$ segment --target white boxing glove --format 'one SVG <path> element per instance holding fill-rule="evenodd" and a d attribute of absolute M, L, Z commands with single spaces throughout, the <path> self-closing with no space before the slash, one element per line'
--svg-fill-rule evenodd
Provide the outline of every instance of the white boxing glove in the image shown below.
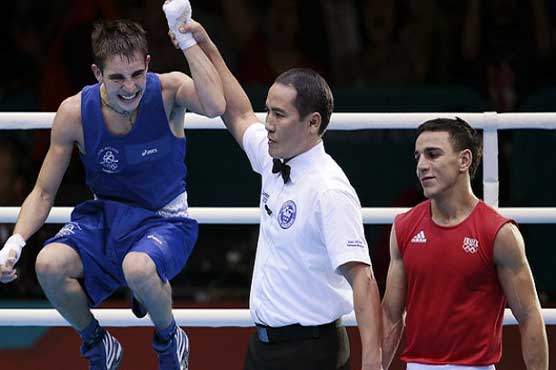
<path fill-rule="evenodd" d="M 22 250 L 26 243 L 23 237 L 19 234 L 13 234 L 5 243 L 3 248 L 0 251 L 0 265 L 4 266 L 8 260 L 11 251 L 15 251 L 16 255 L 13 265 L 18 261 Z"/>
<path fill-rule="evenodd" d="M 191 6 L 189 0 L 166 0 L 162 7 L 167 20 L 170 31 L 172 31 L 180 48 L 186 49 L 198 43 L 190 32 L 186 33 L 182 33 L 178 30 L 181 25 L 185 24 L 191 20 L 192 12 Z"/>

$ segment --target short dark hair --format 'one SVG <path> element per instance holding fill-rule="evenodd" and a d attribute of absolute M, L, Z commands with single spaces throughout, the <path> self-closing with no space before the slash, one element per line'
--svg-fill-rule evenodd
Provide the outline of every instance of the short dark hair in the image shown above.
<path fill-rule="evenodd" d="M 427 131 L 438 132 L 448 132 L 452 146 L 455 151 L 460 151 L 468 149 L 472 152 L 472 163 L 469 169 L 470 177 L 474 177 L 481 160 L 482 154 L 482 137 L 469 123 L 458 117 L 454 119 L 446 118 L 440 118 L 427 121 L 418 126 L 417 137 L 422 133 Z"/>
<path fill-rule="evenodd" d="M 274 82 L 284 85 L 293 87 L 297 93 L 294 105 L 298 112 L 301 119 L 305 118 L 309 113 L 318 112 L 321 116 L 321 125 L 319 129 L 319 134 L 322 135 L 328 126 L 334 106 L 333 96 L 329 86 L 322 76 L 313 70 L 305 68 L 294 68 L 286 71 L 277 77 Z"/>
<path fill-rule="evenodd" d="M 144 28 L 139 23 L 129 20 L 122 19 L 111 21 L 99 21 L 94 24 L 91 39 L 94 62 L 102 70 L 108 57 L 119 55 L 128 59 L 132 59 L 137 51 L 141 52 L 144 56 L 148 56 L 148 45 Z"/>

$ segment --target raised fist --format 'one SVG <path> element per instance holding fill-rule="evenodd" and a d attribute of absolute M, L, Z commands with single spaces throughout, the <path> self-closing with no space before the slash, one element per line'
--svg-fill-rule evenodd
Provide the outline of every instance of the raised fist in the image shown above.
<path fill-rule="evenodd" d="M 189 0 L 166 0 L 162 7 L 167 20 L 170 32 L 173 33 L 178 45 L 182 49 L 186 49 L 196 44 L 196 42 L 191 33 L 181 33 L 178 28 L 191 20 L 192 12 L 191 6 Z"/>

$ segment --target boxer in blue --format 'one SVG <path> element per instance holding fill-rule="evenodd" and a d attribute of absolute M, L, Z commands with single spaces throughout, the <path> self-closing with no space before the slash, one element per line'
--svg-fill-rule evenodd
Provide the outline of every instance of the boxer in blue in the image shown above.
<path fill-rule="evenodd" d="M 118 287 L 129 286 L 134 296 L 134 311 L 139 317 L 148 313 L 155 326 L 153 343 L 161 370 L 184 370 L 188 368 L 189 343 L 186 333 L 176 325 L 172 312 L 170 279 L 177 275 L 185 265 L 197 238 L 198 224 L 187 216 L 184 115 L 186 109 L 211 117 L 221 115 L 225 108 L 222 83 L 214 67 L 190 35 L 180 33 L 178 42 L 188 62 L 192 78 L 180 72 L 157 74 L 148 72 L 150 58 L 144 30 L 139 24 L 125 20 L 97 23 L 92 34 L 94 61 L 92 70 L 99 83 L 84 87 L 81 92 L 65 100 L 57 111 L 52 128 L 50 146 L 34 188 L 23 203 L 14 232 L 0 252 L 0 281 L 7 283 L 17 278 L 15 266 L 26 240 L 42 226 L 52 206 L 58 189 L 69 162 L 74 144 L 78 147 L 85 170 L 87 184 L 95 198 L 78 205 L 72 213 L 71 220 L 53 237 L 47 240 L 36 261 L 36 271 L 40 284 L 51 303 L 82 337 L 81 353 L 88 361 L 91 370 L 114 370 L 119 368 L 123 353 L 121 344 L 100 325 L 89 310 L 112 294 Z M 187 22 L 192 15 L 188 0 L 173 0 L 165 2 L 164 9 L 171 31 Z"/>

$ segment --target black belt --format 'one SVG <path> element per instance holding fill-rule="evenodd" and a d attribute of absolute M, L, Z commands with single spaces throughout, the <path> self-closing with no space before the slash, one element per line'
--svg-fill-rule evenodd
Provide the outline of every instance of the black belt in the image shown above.
<path fill-rule="evenodd" d="M 295 324 L 281 327 L 271 327 L 259 324 L 256 324 L 256 332 L 259 340 L 264 343 L 276 343 L 299 339 L 319 338 L 323 334 L 342 326 L 342 321 L 339 319 L 333 322 L 316 326 L 303 326 L 299 324 Z"/>

